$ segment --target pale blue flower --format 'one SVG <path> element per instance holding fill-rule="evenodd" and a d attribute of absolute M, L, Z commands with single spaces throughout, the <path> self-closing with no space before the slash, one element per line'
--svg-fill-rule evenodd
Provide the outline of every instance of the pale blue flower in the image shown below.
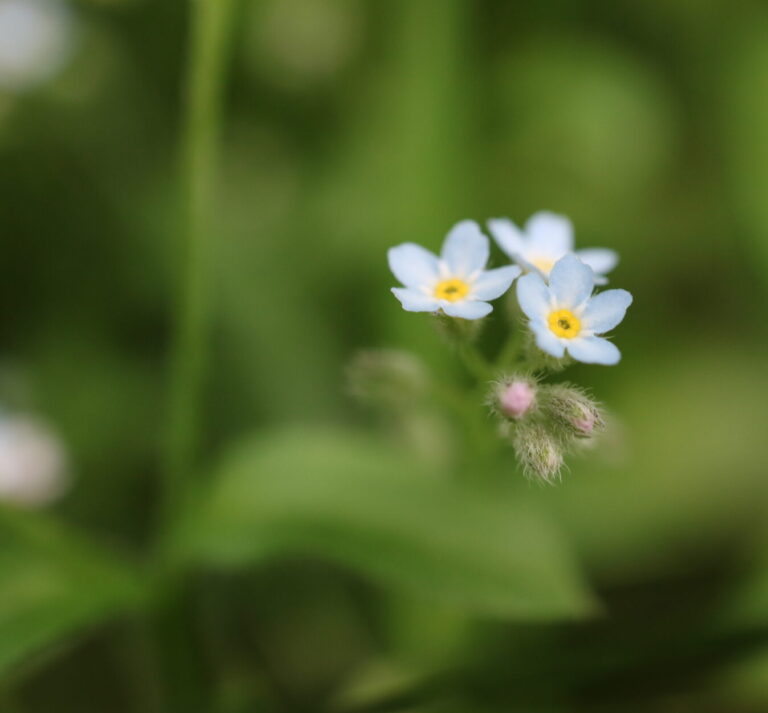
<path fill-rule="evenodd" d="M 537 346 L 542 350 L 555 357 L 562 358 L 566 353 L 579 362 L 612 365 L 618 363 L 621 355 L 616 346 L 600 336 L 617 326 L 622 320 L 632 300 L 631 294 L 625 290 L 613 289 L 592 296 L 595 280 L 594 271 L 574 254 L 569 254 L 559 260 L 550 272 L 548 285 L 538 273 L 532 272 L 520 278 L 517 284 L 517 294 L 521 309 L 530 320 L 529 325 L 534 334 Z"/>
<path fill-rule="evenodd" d="M 534 214 L 527 222 L 523 231 L 506 217 L 488 220 L 488 228 L 499 246 L 506 254 L 527 272 L 537 272 L 547 280 L 557 260 L 574 251 L 573 225 L 568 218 L 554 213 L 544 211 Z M 607 284 L 605 274 L 614 268 L 618 262 L 618 255 L 610 249 L 593 248 L 575 251 L 582 262 L 591 267 L 595 274 L 595 284 Z"/>
<path fill-rule="evenodd" d="M 503 295 L 522 271 L 514 265 L 488 270 L 484 270 L 489 257 L 489 241 L 474 221 L 467 220 L 456 224 L 447 235 L 439 257 L 428 250 L 414 243 L 405 243 L 392 248 L 388 252 L 389 266 L 395 276 L 404 286 L 391 289 L 406 311 L 417 312 L 437 312 L 441 310 L 449 316 L 472 320 L 484 317 L 492 311 L 492 306 L 487 302 Z"/>

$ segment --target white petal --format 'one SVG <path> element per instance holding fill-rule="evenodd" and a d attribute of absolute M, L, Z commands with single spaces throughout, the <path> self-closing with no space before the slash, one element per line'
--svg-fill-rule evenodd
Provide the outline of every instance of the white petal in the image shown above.
<path fill-rule="evenodd" d="M 509 256 L 514 259 L 526 252 L 526 239 L 523 233 L 511 220 L 504 218 L 496 218 L 487 221 L 488 228 L 500 248 Z"/>
<path fill-rule="evenodd" d="M 543 211 L 535 214 L 528 220 L 525 227 L 529 240 L 529 249 L 533 255 L 541 253 L 557 258 L 573 250 L 573 227 L 571 222 L 567 217 L 550 212 Z"/>
<path fill-rule="evenodd" d="M 613 343 L 600 337 L 592 336 L 593 337 L 577 338 L 571 341 L 568 345 L 568 352 L 575 359 L 584 363 L 608 365 L 614 365 L 618 363 L 621 357 L 620 351 Z"/>
<path fill-rule="evenodd" d="M 584 249 L 576 251 L 576 255 L 586 264 L 590 266 L 597 275 L 602 275 L 612 270 L 618 264 L 619 258 L 618 254 L 614 251 L 609 249 L 595 248 L 590 249 Z"/>
<path fill-rule="evenodd" d="M 490 251 L 488 238 L 482 233 L 478 224 L 470 220 L 465 220 L 455 225 L 448 234 L 443 245 L 441 256 L 448 266 L 453 277 L 468 277 L 473 273 L 484 268 L 489 256 Z"/>
<path fill-rule="evenodd" d="M 498 298 L 506 292 L 510 287 L 512 283 L 521 273 L 521 269 L 516 264 L 482 272 L 475 281 L 472 287 L 472 296 L 477 299 L 482 300 L 490 300 Z"/>
<path fill-rule="evenodd" d="M 530 273 L 520 278 L 517 282 L 517 293 L 518 301 L 523 312 L 531 319 L 545 319 L 551 310 L 551 294 L 549 289 L 540 275 L 536 273 Z"/>
<path fill-rule="evenodd" d="M 546 324 L 540 321 L 532 321 L 530 326 L 534 334 L 536 343 L 539 348 L 549 354 L 557 358 L 561 358 L 564 356 L 565 348 L 560 339 L 555 336 Z"/>
<path fill-rule="evenodd" d="M 440 305 L 439 300 L 414 289 L 402 288 L 390 288 L 406 311 L 415 312 L 434 312 L 440 309 Z"/>
<path fill-rule="evenodd" d="M 389 249 L 388 254 L 389 267 L 398 280 L 407 287 L 415 287 L 423 285 L 430 285 L 438 278 L 438 258 L 428 250 L 414 243 L 405 243 Z"/>
<path fill-rule="evenodd" d="M 633 299 L 631 294 L 625 290 L 619 289 L 612 289 L 601 293 L 589 300 L 582 316 L 582 328 L 600 334 L 611 330 L 621 322 Z"/>
<path fill-rule="evenodd" d="M 469 320 L 479 319 L 488 315 L 492 310 L 492 306 L 487 302 L 467 300 L 463 300 L 452 303 L 448 302 L 443 302 L 442 306 L 443 310 L 447 315 L 461 318 Z"/>
<path fill-rule="evenodd" d="M 558 307 L 575 309 L 581 306 L 590 296 L 594 286 L 594 274 L 591 268 L 583 263 L 573 254 L 568 254 L 556 263 L 549 276 L 549 284 Z"/>

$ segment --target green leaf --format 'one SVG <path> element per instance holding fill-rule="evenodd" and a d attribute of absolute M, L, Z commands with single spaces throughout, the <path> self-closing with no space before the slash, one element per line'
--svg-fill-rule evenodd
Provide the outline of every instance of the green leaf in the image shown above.
<path fill-rule="evenodd" d="M 384 583 L 445 600 L 482 613 L 514 617 L 541 618 L 582 615 L 592 611 L 592 602 L 566 547 L 549 522 L 522 500 L 511 500 L 508 493 L 448 482 L 445 474 L 431 473 L 393 451 L 393 447 L 344 432 L 289 430 L 254 439 L 228 457 L 209 490 L 200 494 L 179 525 L 170 544 L 170 556 L 194 563 L 236 567 L 279 555 L 310 555 L 338 562 Z"/>
<path fill-rule="evenodd" d="M 68 636 L 136 604 L 142 596 L 138 583 L 126 569 L 92 545 L 84 542 L 66 529 L 39 515 L 2 509 L 0 513 L 0 675 L 5 675 L 14 666 L 62 641 Z"/>

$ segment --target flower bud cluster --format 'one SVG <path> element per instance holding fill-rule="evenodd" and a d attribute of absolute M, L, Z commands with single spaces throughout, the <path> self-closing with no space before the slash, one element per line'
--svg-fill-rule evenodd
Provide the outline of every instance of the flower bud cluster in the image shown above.
<path fill-rule="evenodd" d="M 543 385 L 525 375 L 514 375 L 501 380 L 493 385 L 488 402 L 491 410 L 504 424 L 502 431 L 509 439 L 515 451 L 518 461 L 527 475 L 550 483 L 558 477 L 564 462 L 564 456 L 578 445 L 594 439 L 604 428 L 604 419 L 598 405 L 579 388 L 565 384 Z"/>
<path fill-rule="evenodd" d="M 623 320 L 634 298 L 626 289 L 594 290 L 607 284 L 620 258 L 614 250 L 603 248 L 575 249 L 573 223 L 565 216 L 548 211 L 538 211 L 522 227 L 503 217 L 487 221 L 488 231 L 511 263 L 497 267 L 489 266 L 490 240 L 478 223 L 464 219 L 449 230 L 438 254 L 411 241 L 391 247 L 387 254 L 390 269 L 400 285 L 390 289 L 406 312 L 431 313 L 436 327 L 454 349 L 467 374 L 483 385 L 502 368 L 517 368 L 521 373 L 506 376 L 494 383 L 486 402 L 499 424 L 499 432 L 510 441 L 527 475 L 549 482 L 558 477 L 568 451 L 590 446 L 605 427 L 599 405 L 580 388 L 565 384 L 545 384 L 540 381 L 575 362 L 608 366 L 618 364 L 622 355 L 609 335 Z M 507 298 L 496 305 L 506 306 L 509 325 L 523 320 L 523 334 L 511 331 L 491 361 L 484 352 L 480 329 L 495 307 L 492 303 L 507 294 Z M 398 393 L 389 381 L 379 393 L 379 402 Z M 462 398 L 446 399 L 461 409 Z M 369 375 L 365 391 L 371 391 Z"/>

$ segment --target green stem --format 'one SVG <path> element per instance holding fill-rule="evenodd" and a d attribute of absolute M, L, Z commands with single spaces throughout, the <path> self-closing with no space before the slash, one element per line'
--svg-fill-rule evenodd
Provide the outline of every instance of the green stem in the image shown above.
<path fill-rule="evenodd" d="M 181 216 L 179 256 L 180 278 L 175 317 L 176 322 L 171 349 L 167 436 L 164 445 L 163 493 L 159 527 L 164 531 L 181 500 L 196 462 L 200 431 L 201 409 L 210 330 L 212 283 L 215 271 L 213 228 L 215 166 L 217 160 L 223 87 L 235 0 L 191 0 L 189 51 L 181 148 Z M 205 675 L 207 668 L 203 646 L 195 629 L 195 593 L 191 583 L 181 580 L 168 582 L 147 623 L 152 630 L 162 681 L 166 710 L 199 713 L 210 710 L 211 686 Z M 160 543 L 166 533 L 160 532 Z"/>
<path fill-rule="evenodd" d="M 492 379 L 493 372 L 492 367 L 474 344 L 466 342 L 458 345 L 458 353 L 460 358 L 468 372 L 482 384 Z"/>
<path fill-rule="evenodd" d="M 180 262 L 181 266 L 180 289 L 176 310 L 176 330 L 172 342 L 168 426 L 165 456 L 165 504 L 168 509 L 178 497 L 181 483 L 193 469 L 200 426 L 200 414 L 210 321 L 213 265 L 212 219 L 214 198 L 214 171 L 217 155 L 222 93 L 234 0 L 194 0 L 190 2 L 191 16 L 189 59 L 185 99 L 185 113 L 182 140 L 182 197 Z"/>
<path fill-rule="evenodd" d="M 521 346 L 520 334 L 519 330 L 511 330 L 497 357 L 495 364 L 498 369 L 502 369 L 510 367 L 520 358 Z"/>

